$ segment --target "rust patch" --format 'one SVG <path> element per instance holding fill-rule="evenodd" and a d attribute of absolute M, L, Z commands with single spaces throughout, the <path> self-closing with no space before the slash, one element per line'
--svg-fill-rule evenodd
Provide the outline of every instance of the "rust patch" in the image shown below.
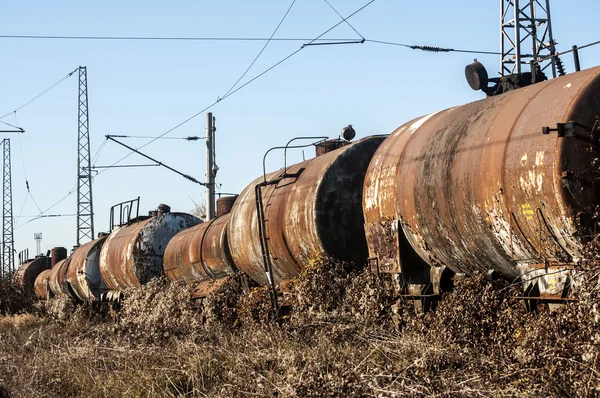
<path fill-rule="evenodd" d="M 362 187 L 365 173 L 372 155 L 385 137 L 374 136 L 365 138 L 307 161 L 288 167 L 286 177 L 281 170 L 267 175 L 267 180 L 278 182 L 262 188 L 266 232 L 276 286 L 283 279 L 291 279 L 297 276 L 309 259 L 322 254 L 348 261 L 365 262 L 367 251 L 362 223 Z M 264 180 L 260 177 L 243 190 L 232 209 L 228 232 L 228 236 L 234 262 L 237 268 L 259 284 L 266 285 L 268 280 L 264 270 L 258 227 L 255 187 Z"/>
<path fill-rule="evenodd" d="M 133 287 L 138 287 L 163 274 L 163 254 L 168 243 L 177 233 L 200 223 L 199 218 L 183 213 L 165 213 L 116 229 L 106 240 L 100 252 L 100 269 L 101 275 L 108 289 L 118 291 Z"/>

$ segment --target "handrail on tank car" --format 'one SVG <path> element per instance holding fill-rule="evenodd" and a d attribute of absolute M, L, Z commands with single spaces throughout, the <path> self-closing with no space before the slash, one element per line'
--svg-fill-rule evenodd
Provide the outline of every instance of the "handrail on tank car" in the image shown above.
<path fill-rule="evenodd" d="M 294 149 L 303 148 L 316 145 L 327 140 L 330 137 L 324 136 L 312 136 L 310 137 L 296 137 L 290 140 L 285 146 L 281 146 L 273 147 L 268 150 L 263 157 L 263 184 L 267 184 L 266 177 L 266 158 L 269 153 L 274 150 L 279 149 L 284 149 L 284 172 L 283 177 L 286 177 L 287 173 L 287 149 Z M 307 139 L 318 140 L 309 144 L 289 146 L 293 141 L 300 140 L 309 140 Z"/>
<path fill-rule="evenodd" d="M 119 227 L 127 223 L 132 219 L 131 215 L 133 210 L 133 204 L 137 202 L 136 210 L 136 214 L 135 218 L 139 216 L 139 206 L 140 198 L 138 195 L 137 199 L 134 199 L 115 204 L 111 207 L 110 212 L 110 231 L 111 233 L 116 225 L 114 221 L 114 212 L 115 208 L 119 207 L 120 218 L 119 219 Z M 127 221 L 124 220 L 124 214 L 126 214 Z"/>

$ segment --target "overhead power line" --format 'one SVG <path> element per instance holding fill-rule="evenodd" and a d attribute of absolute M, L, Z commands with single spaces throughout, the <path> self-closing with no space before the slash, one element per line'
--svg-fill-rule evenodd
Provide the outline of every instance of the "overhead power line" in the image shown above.
<path fill-rule="evenodd" d="M 308 41 L 312 39 L 308 38 L 274 38 L 252 37 L 168 37 L 146 36 L 69 36 L 47 35 L 0 35 L 0 39 L 19 39 L 42 40 L 88 40 L 125 41 L 129 40 L 134 41 L 201 41 L 234 42 L 269 41 Z M 342 38 L 340 39 L 333 38 L 320 38 L 316 41 L 339 41 L 350 40 Z"/>
<path fill-rule="evenodd" d="M 224 96 L 219 98 L 215 101 L 199 111 L 153 139 L 136 149 L 140 150 L 166 135 L 191 121 L 225 99 L 233 95 L 277 67 L 297 54 L 309 45 L 319 40 L 325 35 L 364 9 L 376 0 L 371 0 L 341 21 L 335 24 L 312 40 L 306 45 L 304 45 L 299 48 L 254 77 Z M 135 152 L 131 152 L 110 165 L 114 166 L 133 154 Z M 98 173 L 98 175 L 109 169 L 107 168 Z"/>
<path fill-rule="evenodd" d="M 589 47 L 600 44 L 600 40 L 598 41 L 593 42 L 580 46 L 576 46 L 576 49 L 574 48 L 559 53 L 553 54 L 538 61 L 538 62 L 543 61 L 550 59 L 554 57 L 558 57 L 568 53 L 570 53 L 576 50 L 580 50 Z"/>
<path fill-rule="evenodd" d="M 116 138 L 122 138 L 143 139 L 155 139 L 153 138 L 162 139 L 182 140 L 193 141 L 203 140 L 207 138 L 205 137 L 194 136 L 180 137 L 164 137 L 150 136 L 128 135 L 112 135 L 112 134 L 109 136 Z"/>
<path fill-rule="evenodd" d="M 16 113 L 18 111 L 24 108 L 47 93 L 74 74 L 78 69 L 75 69 L 59 80 L 46 89 L 41 92 L 25 103 L 19 107 L 12 111 L 7 113 L 2 116 L 0 116 L 0 119 L 4 119 L 6 117 Z"/>
<path fill-rule="evenodd" d="M 365 39 L 354 27 L 354 26 L 349 23 L 333 6 L 328 0 L 324 0 L 327 5 L 347 24 L 354 32 L 364 40 Z"/>
<path fill-rule="evenodd" d="M 230 93 L 245 76 L 256 62 L 261 55 L 272 40 L 274 36 L 286 18 L 296 1 L 297 0 L 293 0 L 271 35 L 262 48 L 250 64 L 243 73 L 225 94 L 225 96 Z"/>
<path fill-rule="evenodd" d="M 501 55 L 501 52 L 487 51 L 471 50 L 467 50 L 448 48 L 444 48 L 436 46 L 420 45 L 412 45 L 401 43 L 385 41 L 378 40 L 366 39 L 367 42 L 382 44 L 386 45 L 399 46 L 415 50 L 419 50 L 429 52 L 448 52 L 469 53 L 476 54 L 497 55 Z"/>

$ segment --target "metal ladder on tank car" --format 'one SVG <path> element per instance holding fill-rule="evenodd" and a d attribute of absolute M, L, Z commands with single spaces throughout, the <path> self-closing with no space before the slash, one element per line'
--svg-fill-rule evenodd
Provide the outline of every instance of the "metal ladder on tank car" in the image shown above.
<path fill-rule="evenodd" d="M 281 181 L 287 178 L 297 178 L 301 173 L 303 168 L 296 173 L 287 173 L 287 149 L 294 149 L 314 146 L 328 139 L 328 137 L 320 136 L 318 137 L 296 137 L 292 139 L 284 146 L 273 147 L 268 150 L 263 157 L 263 181 L 255 186 L 255 195 L 257 214 L 258 229 L 261 246 L 261 255 L 264 271 L 267 278 L 274 320 L 278 319 L 280 310 L 274 278 L 272 259 L 269 250 L 267 231 L 267 224 L 268 220 L 265 216 L 265 208 L 263 201 L 262 188 L 271 185 L 276 185 Z M 284 171 L 280 176 L 272 180 L 267 181 L 266 174 L 266 158 L 270 151 L 284 149 Z M 290 146 L 292 142 L 305 139 L 318 140 L 308 144 Z"/>

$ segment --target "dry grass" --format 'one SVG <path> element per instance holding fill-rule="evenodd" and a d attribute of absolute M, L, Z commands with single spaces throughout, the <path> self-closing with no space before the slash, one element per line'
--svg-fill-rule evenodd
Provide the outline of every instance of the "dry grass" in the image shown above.
<path fill-rule="evenodd" d="M 370 396 L 397 397 L 596 396 L 600 390 L 599 342 L 600 336 L 596 265 L 590 262 L 580 301 L 553 312 L 526 313 L 513 288 L 502 282 L 489 283 L 480 278 L 467 279 L 443 299 L 435 312 L 418 317 L 406 303 L 393 303 L 390 286 L 348 264 L 320 258 L 293 285 L 293 290 L 285 300 L 294 303 L 296 310 L 279 326 L 265 322 L 269 317 L 268 292 L 260 288 L 238 298 L 239 286 L 229 282 L 205 303 L 206 323 L 190 307 L 185 289 L 160 280 L 128 293 L 121 312 L 100 316 L 57 299 L 45 311 L 0 317 L 0 396 L 25 397 L 133 397 L 194 396 L 223 397 L 262 396 L 301 397 Z"/>

